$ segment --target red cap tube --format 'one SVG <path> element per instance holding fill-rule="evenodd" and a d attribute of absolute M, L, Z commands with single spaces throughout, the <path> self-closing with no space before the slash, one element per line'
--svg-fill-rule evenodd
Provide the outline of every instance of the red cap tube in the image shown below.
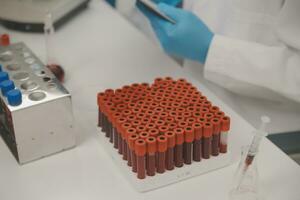
<path fill-rule="evenodd" d="M 213 131 L 213 125 L 211 123 L 207 122 L 204 124 L 203 131 L 203 135 L 205 138 L 209 138 L 212 137 Z"/>

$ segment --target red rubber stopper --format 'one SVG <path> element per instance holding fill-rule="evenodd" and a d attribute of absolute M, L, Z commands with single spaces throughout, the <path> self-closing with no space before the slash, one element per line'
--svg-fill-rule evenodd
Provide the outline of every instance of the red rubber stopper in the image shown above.
<path fill-rule="evenodd" d="M 157 142 L 155 137 L 149 137 L 146 139 L 147 147 L 147 151 L 149 154 L 153 154 L 156 153 L 157 149 Z"/>
<path fill-rule="evenodd" d="M 168 142 L 167 137 L 166 137 L 162 135 L 158 137 L 157 138 L 158 148 L 158 152 L 163 152 L 167 151 L 168 146 Z"/>
<path fill-rule="evenodd" d="M 204 124 L 203 131 L 203 135 L 205 138 L 209 138 L 212 137 L 213 131 L 213 125 L 211 123 L 207 122 Z"/>
<path fill-rule="evenodd" d="M 146 140 L 146 137 L 147 139 L 150 135 L 148 132 L 144 131 L 142 132 L 140 132 L 139 135 L 140 138 Z"/>
<path fill-rule="evenodd" d="M 212 117 L 211 122 L 213 126 L 213 134 L 215 134 L 215 135 L 220 133 L 221 129 L 221 120 L 218 118 L 213 118 Z"/>
<path fill-rule="evenodd" d="M 195 131 L 195 138 L 196 140 L 200 140 L 202 138 L 203 132 L 203 124 L 199 123 L 195 123 L 194 125 L 193 123 L 193 127 Z"/>
<path fill-rule="evenodd" d="M 227 116 L 226 116 L 222 118 L 221 121 L 221 131 L 224 132 L 231 130 L 230 129 L 230 118 Z"/>
<path fill-rule="evenodd" d="M 137 156 L 144 156 L 146 153 L 146 144 L 145 140 L 141 139 L 137 139 L 135 142 L 134 148 Z"/>
<path fill-rule="evenodd" d="M 185 126 L 184 133 L 185 142 L 189 143 L 193 142 L 194 138 L 194 130 L 192 126 L 187 126 L 186 128 Z"/>
<path fill-rule="evenodd" d="M 176 144 L 179 145 L 183 144 L 184 142 L 184 129 L 180 128 L 176 128 L 174 131 L 176 136 Z"/>
<path fill-rule="evenodd" d="M 168 143 L 168 147 L 171 148 L 175 147 L 176 143 L 176 137 L 174 132 L 173 131 L 169 131 L 165 133 L 166 138 L 167 136 Z"/>
<path fill-rule="evenodd" d="M 128 144 L 130 149 L 133 150 L 134 150 L 135 146 L 135 141 L 139 138 L 138 134 L 131 134 L 130 136 L 129 134 L 128 140 Z"/>

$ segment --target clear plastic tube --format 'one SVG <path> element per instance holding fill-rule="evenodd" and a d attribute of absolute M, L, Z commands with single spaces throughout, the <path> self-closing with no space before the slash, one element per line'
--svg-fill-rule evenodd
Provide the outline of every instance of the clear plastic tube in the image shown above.
<path fill-rule="evenodd" d="M 256 166 L 254 166 L 254 160 L 258 152 L 262 139 L 268 135 L 268 134 L 265 129 L 267 125 L 270 121 L 269 117 L 265 116 L 261 117 L 261 125 L 259 129 L 254 131 L 254 137 L 252 141 L 251 145 L 246 148 L 243 148 L 241 161 L 236 172 L 232 190 L 231 191 L 231 199 L 244 199 L 249 196 L 250 193 L 253 196 L 258 195 L 257 192 L 258 185 L 257 187 L 258 174 Z M 246 183 L 247 187 L 244 187 Z M 240 198 L 235 198 L 238 196 Z"/>
<path fill-rule="evenodd" d="M 50 12 L 47 12 L 46 16 L 45 17 L 44 33 L 45 37 L 46 53 L 46 62 L 47 66 L 54 64 L 55 64 L 54 48 L 54 37 L 55 31 L 54 31 L 52 15 Z"/>

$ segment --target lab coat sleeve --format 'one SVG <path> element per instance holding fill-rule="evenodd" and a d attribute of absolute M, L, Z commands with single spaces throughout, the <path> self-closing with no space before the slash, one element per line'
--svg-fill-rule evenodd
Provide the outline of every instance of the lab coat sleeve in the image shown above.
<path fill-rule="evenodd" d="M 215 35 L 210 47 L 204 69 L 204 74 L 205 78 L 233 92 L 249 96 L 269 99 L 274 100 L 278 100 L 277 97 L 281 96 L 300 102 L 300 52 L 283 45 L 273 46 L 269 46 L 258 43 L 241 40 L 219 35 Z"/>

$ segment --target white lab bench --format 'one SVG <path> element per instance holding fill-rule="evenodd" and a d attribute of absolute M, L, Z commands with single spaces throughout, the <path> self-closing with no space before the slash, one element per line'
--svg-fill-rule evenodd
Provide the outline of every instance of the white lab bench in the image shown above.
<path fill-rule="evenodd" d="M 96 92 L 109 88 L 116 88 L 128 83 L 151 81 L 158 76 L 166 76 L 183 77 L 189 80 L 194 84 L 216 104 L 222 107 L 232 118 L 232 132 L 230 136 L 231 148 L 234 160 L 238 159 L 241 146 L 249 143 L 251 139 L 250 131 L 254 128 L 222 102 L 211 92 L 188 74 L 150 42 L 124 19 L 101 1 L 93 1 L 89 9 L 57 32 L 57 58 L 65 68 L 67 73 L 66 86 L 73 95 L 73 106 L 79 129 L 78 136 L 78 146 L 74 149 L 21 166 L 19 166 L 1 138 L 0 141 L 0 200 L 63 200 L 70 199 L 74 200 L 123 199 L 190 199 L 194 198 L 213 199 L 228 199 L 228 192 L 234 171 L 238 167 L 236 163 L 228 167 L 153 191 L 145 193 L 138 193 L 132 188 L 122 175 L 109 156 L 100 145 L 95 129 L 97 118 Z M 286 155 L 270 142 L 265 139 L 258 160 L 260 179 L 266 199 L 275 200 L 287 199 L 292 200 L 300 200 L 300 167 Z M 24 41 L 42 59 L 45 55 L 43 35 L 32 34 L 9 31 L 13 42 Z M 5 30 L 1 27 L 0 32 Z"/>

